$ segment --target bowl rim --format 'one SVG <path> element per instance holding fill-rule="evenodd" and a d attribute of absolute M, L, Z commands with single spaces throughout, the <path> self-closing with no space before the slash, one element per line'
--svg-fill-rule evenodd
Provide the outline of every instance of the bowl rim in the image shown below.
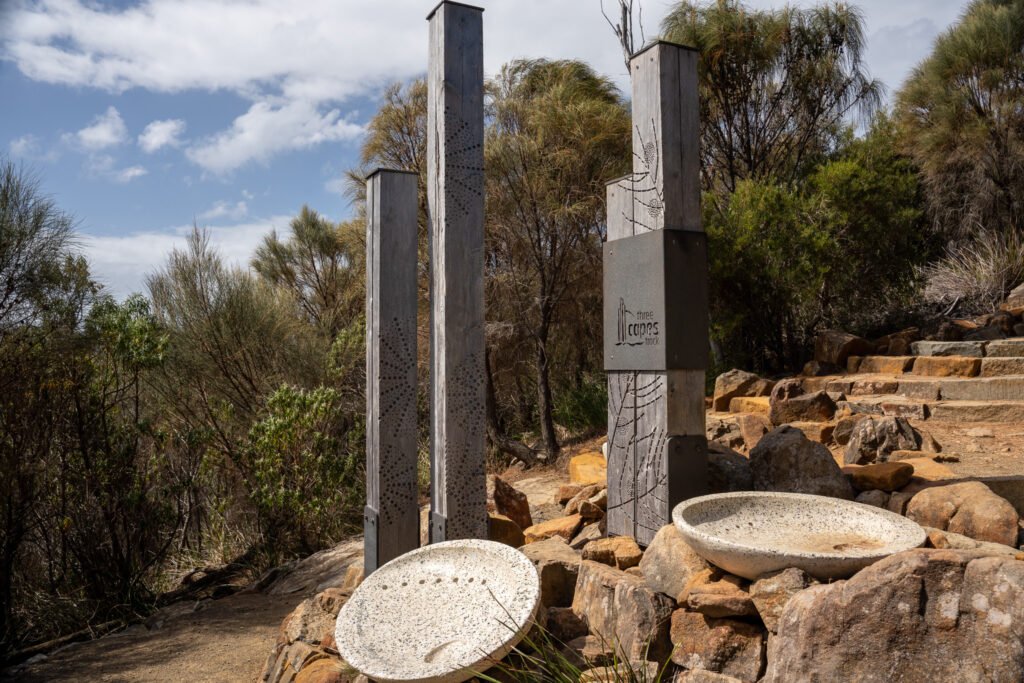
<path fill-rule="evenodd" d="M 483 539 L 457 539 L 422 546 L 394 558 L 371 573 L 354 591 L 339 612 L 335 625 L 336 647 L 342 657 L 363 674 L 382 681 L 402 680 L 411 683 L 430 680 L 455 680 L 460 672 L 470 670 L 474 666 L 504 652 L 509 651 L 524 637 L 536 619 L 541 603 L 540 577 L 536 567 L 530 559 L 518 549 L 499 542 Z M 532 604 L 523 623 L 515 625 L 518 630 L 509 629 L 502 645 L 492 652 L 485 653 L 483 648 L 479 648 L 479 658 L 458 671 L 440 671 L 424 672 L 420 677 L 396 679 L 387 677 L 378 672 L 364 672 L 360 667 L 382 663 L 379 659 L 365 660 L 360 648 L 353 648 L 347 639 L 337 640 L 338 632 L 343 623 L 342 616 L 347 610 L 351 612 L 360 601 L 372 605 L 372 600 L 353 600 L 363 586 L 371 587 L 376 583 L 387 579 L 386 568 L 407 564 L 423 554 L 435 554 L 446 549 L 490 554 L 511 570 L 513 577 L 522 574 L 535 577 L 532 594 Z M 512 621 L 512 606 L 498 603 Z"/>
<path fill-rule="evenodd" d="M 818 560 L 860 560 L 872 558 L 883 558 L 901 551 L 921 546 L 927 538 L 927 532 L 916 522 L 894 512 L 855 501 L 803 493 L 775 491 L 736 491 L 704 495 L 684 500 L 672 509 L 672 524 L 685 536 L 689 536 L 702 543 L 725 550 L 753 551 L 774 556 L 787 556 Z M 743 544 L 720 536 L 711 535 L 690 524 L 683 516 L 687 509 L 704 503 L 729 499 L 750 497 L 811 501 L 823 501 L 835 506 L 848 508 L 859 514 L 871 515 L 892 521 L 908 533 L 918 537 L 915 545 L 907 547 L 895 547 L 891 545 L 855 554 L 848 552 L 816 552 L 774 549 L 758 545 Z"/>

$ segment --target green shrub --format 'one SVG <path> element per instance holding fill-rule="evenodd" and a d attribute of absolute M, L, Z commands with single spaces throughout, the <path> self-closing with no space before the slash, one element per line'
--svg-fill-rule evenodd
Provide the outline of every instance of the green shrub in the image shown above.
<path fill-rule="evenodd" d="M 555 395 L 554 418 L 557 423 L 574 432 L 602 428 L 607 425 L 607 385 L 603 374 L 586 375 L 578 385 L 567 386 Z"/>

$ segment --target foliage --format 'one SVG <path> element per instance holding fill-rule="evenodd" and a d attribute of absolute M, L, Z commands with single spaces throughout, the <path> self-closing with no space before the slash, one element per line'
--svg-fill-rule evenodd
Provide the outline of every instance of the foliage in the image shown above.
<path fill-rule="evenodd" d="M 810 172 L 840 144 L 848 118 L 855 114 L 867 119 L 880 103 L 881 85 L 868 77 L 863 61 L 865 42 L 861 13 L 852 4 L 830 2 L 804 9 L 791 6 L 768 10 L 755 10 L 737 0 L 715 0 L 707 2 L 682 2 L 666 16 L 661 29 L 664 39 L 695 47 L 700 52 L 699 81 L 701 108 L 701 133 L 702 177 L 704 188 L 717 193 L 735 191 L 741 180 L 795 182 Z"/>
<path fill-rule="evenodd" d="M 329 339 L 334 339 L 346 322 L 363 311 L 365 246 L 362 233 L 351 223 L 336 225 L 304 205 L 298 216 L 290 222 L 290 237 L 283 241 L 274 230 L 265 237 L 252 260 L 253 269 L 267 282 L 292 294 L 302 317 L 306 318 Z"/>
<path fill-rule="evenodd" d="M 488 87 L 490 124 L 485 139 L 487 248 L 486 285 L 489 318 L 511 324 L 509 342 L 532 348 L 537 413 L 542 442 L 549 458 L 554 458 L 559 448 L 553 425 L 552 372 L 554 352 L 553 338 L 562 328 L 571 327 L 569 301 L 580 293 L 600 289 L 600 242 L 603 234 L 605 181 L 623 173 L 629 161 L 629 118 L 616 87 L 584 64 L 573 61 L 519 60 L 506 65 Z M 595 306 L 584 319 L 574 321 L 587 329 L 598 329 L 600 308 Z M 592 366 L 591 358 L 578 357 L 582 372 Z M 579 336 L 572 343 L 581 344 Z"/>
<path fill-rule="evenodd" d="M 903 129 L 902 144 L 920 168 L 922 179 L 928 189 L 928 207 L 937 228 L 945 235 L 961 239 L 980 229 L 998 232 L 1024 231 L 1024 121 L 1024 0 L 973 0 L 960 20 L 936 40 L 931 55 L 915 69 L 898 95 L 899 120 Z M 981 244 L 967 249 L 988 249 Z"/>
<path fill-rule="evenodd" d="M 337 391 L 322 386 L 309 391 L 283 386 L 268 397 L 265 417 L 254 424 L 249 433 L 247 455 L 251 462 L 254 486 L 251 495 L 267 526 L 271 549 L 297 547 L 306 552 L 316 551 L 325 542 L 340 540 L 344 533 L 354 531 L 352 520 L 359 518 L 364 500 L 362 458 L 364 431 L 361 418 L 346 412 Z M 286 543 L 286 535 L 295 536 L 296 543 Z"/>
<path fill-rule="evenodd" d="M 738 183 L 736 191 L 727 195 L 706 194 L 704 211 L 709 243 L 712 289 L 712 333 L 720 352 L 736 366 L 770 370 L 799 367 L 816 331 L 821 328 L 865 329 L 881 323 L 886 313 L 877 302 L 904 299 L 914 291 L 914 266 L 923 263 L 930 249 L 921 225 L 917 182 L 908 161 L 891 151 L 892 128 L 883 117 L 865 139 L 848 142 L 840 156 L 817 167 L 801 185 L 745 180 Z"/>
<path fill-rule="evenodd" d="M 1024 233 L 1014 231 L 1002 232 L 991 229 L 983 229 L 968 242 L 950 245 L 942 258 L 924 267 L 922 273 L 925 281 L 924 296 L 930 301 L 967 315 L 987 313 L 995 310 L 1004 299 L 1008 291 L 1024 280 Z"/>
<path fill-rule="evenodd" d="M 569 385 L 556 395 L 554 410 L 554 418 L 557 424 L 574 432 L 581 432 L 607 428 L 607 384 L 603 373 L 586 374 L 578 385 Z"/>

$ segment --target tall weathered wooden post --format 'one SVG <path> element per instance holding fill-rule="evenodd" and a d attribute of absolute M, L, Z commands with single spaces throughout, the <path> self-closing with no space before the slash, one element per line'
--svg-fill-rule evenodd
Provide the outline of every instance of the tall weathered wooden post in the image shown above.
<path fill-rule="evenodd" d="M 608 240 L 604 248 L 604 340 L 605 368 L 608 372 L 608 534 L 634 536 L 640 544 L 648 544 L 660 527 L 670 522 L 671 507 L 682 500 L 707 492 L 707 448 L 704 423 L 704 376 L 708 355 L 707 253 L 700 212 L 699 116 L 697 82 L 697 51 L 661 41 L 634 55 L 630 63 L 633 89 L 633 174 L 608 185 Z"/>
<path fill-rule="evenodd" d="M 432 430 L 431 438 L 432 494 L 430 533 L 431 542 L 463 538 L 486 538 L 487 526 L 484 460 L 485 404 L 483 270 L 484 261 L 483 110 L 483 62 L 482 9 L 454 2 L 442 2 L 428 15 L 429 35 L 427 150 L 431 264 L 431 396 Z"/>
<path fill-rule="evenodd" d="M 417 496 L 417 384 L 416 361 L 417 269 L 417 175 L 413 173 L 380 169 L 367 178 L 366 301 L 366 344 L 367 420 L 366 431 L 367 505 L 364 512 L 364 569 L 367 574 L 394 558 L 419 546 L 419 512 Z"/>

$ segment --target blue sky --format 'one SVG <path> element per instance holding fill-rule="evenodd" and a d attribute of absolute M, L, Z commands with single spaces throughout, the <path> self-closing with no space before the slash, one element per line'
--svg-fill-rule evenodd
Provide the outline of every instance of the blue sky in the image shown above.
<path fill-rule="evenodd" d="M 38 173 L 45 191 L 74 216 L 94 274 L 118 296 L 144 289 L 144 276 L 162 264 L 171 248 L 181 244 L 193 221 L 210 230 L 213 241 L 228 260 L 244 266 L 261 237 L 272 229 L 283 230 L 304 203 L 337 220 L 353 212 L 340 190 L 340 176 L 355 162 L 362 133 L 384 85 L 424 73 L 428 30 L 424 19 L 435 0 L 121 0 L 0 0 L 0 152 Z M 493 75 L 504 61 L 518 57 L 581 58 L 628 88 L 620 52 L 595 0 L 484 0 L 485 70 Z M 957 18 L 967 0 L 863 0 L 870 70 L 892 90 L 928 52 L 934 37 Z M 671 4 L 663 0 L 640 0 L 647 33 L 653 32 Z M 783 2 L 748 0 L 749 6 L 778 7 Z"/>

